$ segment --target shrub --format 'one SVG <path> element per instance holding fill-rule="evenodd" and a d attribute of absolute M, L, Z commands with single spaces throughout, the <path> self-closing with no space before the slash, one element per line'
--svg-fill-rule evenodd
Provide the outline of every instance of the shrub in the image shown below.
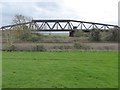
<path fill-rule="evenodd" d="M 25 34 L 21 34 L 19 37 L 20 40 L 24 41 L 28 40 L 29 36 L 26 32 Z"/>
<path fill-rule="evenodd" d="M 15 51 L 15 47 L 16 49 L 15 45 L 10 45 L 7 50 L 8 51 Z"/>
<path fill-rule="evenodd" d="M 120 38 L 119 34 L 120 36 L 120 31 L 116 29 L 112 30 L 111 30 L 107 33 L 110 33 L 103 39 L 106 41 L 119 42 Z"/>
<path fill-rule="evenodd" d="M 35 42 L 39 40 L 39 37 L 36 35 L 32 35 L 27 38 L 25 39 L 28 41 L 30 41 Z"/>
<path fill-rule="evenodd" d="M 72 46 L 68 45 L 62 45 L 58 46 L 53 46 L 52 48 L 57 50 L 58 49 L 64 50 L 71 49 L 72 49 Z"/>
<path fill-rule="evenodd" d="M 85 50 L 90 49 L 90 47 L 86 45 L 78 43 L 74 43 L 74 48 L 77 49 L 81 49 Z"/>
<path fill-rule="evenodd" d="M 35 49 L 33 50 L 38 51 L 46 51 L 46 49 L 44 45 L 36 45 Z"/>
<path fill-rule="evenodd" d="M 38 33 L 30 33 L 32 32 L 28 29 L 23 29 L 23 31 L 21 27 L 20 29 L 15 29 L 11 30 L 12 35 L 11 35 L 13 40 L 14 37 L 15 40 L 14 41 L 18 40 L 17 41 L 19 40 L 22 41 L 30 41 L 35 42 L 40 40 L 45 36 Z"/>
<path fill-rule="evenodd" d="M 23 29 L 13 29 L 11 33 L 12 33 L 12 34 L 15 38 L 20 40 L 25 41 L 31 36 L 31 34 L 30 30 L 26 29 L 21 30 Z"/>
<path fill-rule="evenodd" d="M 90 33 L 89 40 L 94 41 L 100 41 L 101 39 L 100 31 L 96 29 L 93 29 Z"/>
<path fill-rule="evenodd" d="M 88 32 L 85 32 L 81 30 L 77 31 L 75 31 L 74 36 L 77 37 L 88 37 Z"/>

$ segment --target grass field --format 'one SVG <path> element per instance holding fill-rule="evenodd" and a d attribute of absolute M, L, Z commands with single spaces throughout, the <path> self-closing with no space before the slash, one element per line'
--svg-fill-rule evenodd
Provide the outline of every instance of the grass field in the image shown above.
<path fill-rule="evenodd" d="M 3 52 L 3 88 L 117 88 L 118 86 L 118 53 L 116 52 Z"/>

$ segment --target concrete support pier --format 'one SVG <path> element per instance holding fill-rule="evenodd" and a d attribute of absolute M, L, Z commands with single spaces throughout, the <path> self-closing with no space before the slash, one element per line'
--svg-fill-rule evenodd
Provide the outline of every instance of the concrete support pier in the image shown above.
<path fill-rule="evenodd" d="M 70 31 L 69 33 L 69 37 L 74 37 L 75 31 Z"/>

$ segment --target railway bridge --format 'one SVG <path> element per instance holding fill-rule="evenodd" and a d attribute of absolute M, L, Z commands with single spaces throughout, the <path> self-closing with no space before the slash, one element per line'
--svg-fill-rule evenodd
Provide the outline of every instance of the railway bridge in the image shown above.
<path fill-rule="evenodd" d="M 73 20 L 69 20 L 65 19 L 67 20 L 57 19 L 59 20 L 33 20 L 30 22 L 16 24 L 12 25 L 2 26 L 0 29 L 1 30 L 5 30 L 12 29 L 16 27 L 22 26 L 23 28 L 27 27 L 26 28 L 32 31 L 37 31 L 48 32 L 52 31 L 53 32 L 62 32 L 67 31 L 69 32 L 69 36 L 73 37 L 75 32 L 75 31 L 82 30 L 86 32 L 88 32 L 94 29 L 96 29 L 102 31 L 114 29 L 120 29 L 120 27 L 118 25 L 106 24 L 101 23 L 89 22 L 83 21 Z"/>

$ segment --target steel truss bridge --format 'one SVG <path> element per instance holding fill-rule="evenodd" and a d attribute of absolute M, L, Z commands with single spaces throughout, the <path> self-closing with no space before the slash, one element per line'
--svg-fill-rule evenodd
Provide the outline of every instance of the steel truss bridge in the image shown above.
<path fill-rule="evenodd" d="M 5 30 L 12 29 L 16 27 L 21 26 L 24 28 L 25 27 L 32 31 L 40 31 L 47 32 L 45 31 L 49 32 L 51 31 L 53 32 L 57 32 L 55 31 L 59 32 L 62 31 L 62 32 L 66 31 L 70 32 L 70 36 L 73 36 L 74 32 L 80 30 L 86 31 L 87 32 L 92 30 L 95 29 L 102 31 L 114 29 L 120 29 L 120 27 L 116 25 L 106 24 L 101 23 L 89 22 L 84 21 L 70 20 L 33 20 L 30 22 L 22 23 L 18 24 L 3 26 L 0 28 L 0 30 Z"/>

